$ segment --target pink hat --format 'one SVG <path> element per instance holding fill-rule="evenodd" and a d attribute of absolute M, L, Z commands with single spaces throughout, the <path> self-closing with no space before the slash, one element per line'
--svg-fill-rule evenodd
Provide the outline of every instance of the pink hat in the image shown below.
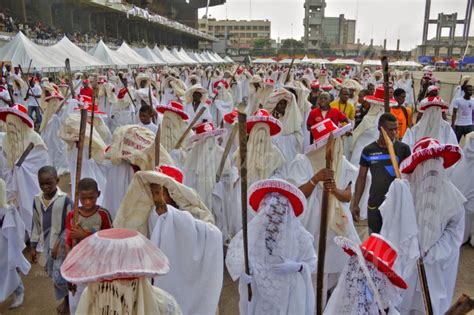
<path fill-rule="evenodd" d="M 228 80 L 222 79 L 221 80 L 215 81 L 213 85 L 213 88 L 216 89 L 219 87 L 217 86 L 222 86 L 226 89 L 230 88 L 229 87 L 229 85 L 227 81 Z"/>
<path fill-rule="evenodd" d="M 33 128 L 34 124 L 32 119 L 29 116 L 26 107 L 21 104 L 16 103 L 13 107 L 8 107 L 0 108 L 0 120 L 5 121 L 6 121 L 6 117 L 10 114 L 14 115 L 20 118 L 29 128 Z"/>
<path fill-rule="evenodd" d="M 189 117 L 187 113 L 185 112 L 184 107 L 182 104 L 176 101 L 170 101 L 168 105 L 159 105 L 155 108 L 158 112 L 163 114 L 166 111 L 170 111 L 175 113 L 180 116 L 183 120 L 188 120 Z"/>
<path fill-rule="evenodd" d="M 221 128 L 217 129 L 215 128 L 212 122 L 205 122 L 196 126 L 194 135 L 190 137 L 190 142 L 194 142 L 205 138 L 213 136 L 213 137 L 217 136 L 221 136 L 225 134 L 226 130 Z"/>
<path fill-rule="evenodd" d="M 332 120 L 328 119 L 324 119 L 324 120 L 312 126 L 310 131 L 313 137 L 313 142 L 311 145 L 307 146 L 305 150 L 305 154 L 311 151 L 316 150 L 326 145 L 331 132 L 335 137 L 339 137 L 345 134 L 351 130 L 352 125 L 349 123 L 340 128 L 336 126 Z"/>
<path fill-rule="evenodd" d="M 274 86 L 275 85 L 275 81 L 273 79 L 267 78 L 264 82 L 264 84 L 271 86 Z"/>
<path fill-rule="evenodd" d="M 277 134 L 281 132 L 282 126 L 282 125 L 280 121 L 272 116 L 270 114 L 267 110 L 263 109 L 258 109 L 254 114 L 254 115 L 249 117 L 247 120 L 247 132 L 249 135 L 251 131 L 254 126 L 258 123 L 263 123 L 268 125 L 270 129 L 270 136 L 278 135 Z"/>
<path fill-rule="evenodd" d="M 413 148 L 413 153 L 407 158 L 401 162 L 400 167 L 400 171 L 403 173 L 408 174 L 412 173 L 419 164 L 429 159 L 438 158 L 443 158 L 443 167 L 448 168 L 456 163 L 460 160 L 461 156 L 461 149 L 458 145 L 444 144 L 443 145 L 436 139 L 428 137 L 425 137 L 416 142 Z"/>
<path fill-rule="evenodd" d="M 286 181 L 278 179 L 269 179 L 265 180 L 261 180 L 256 182 L 249 187 L 249 203 L 252 209 L 257 213 L 261 202 L 268 193 L 276 192 L 281 194 L 286 197 L 289 201 L 293 209 L 295 216 L 299 216 L 303 213 L 305 206 L 306 199 L 302 192 L 295 186 Z"/>
<path fill-rule="evenodd" d="M 360 249 L 365 260 L 369 262 L 381 272 L 385 274 L 392 284 L 400 288 L 405 289 L 409 287 L 402 277 L 397 274 L 393 269 L 394 264 L 398 255 L 395 247 L 387 240 L 377 233 L 372 233 L 366 241 L 360 245 Z M 340 236 L 335 238 L 335 243 L 339 246 L 350 256 L 356 255 L 355 243 L 345 241 L 348 239 Z"/>
<path fill-rule="evenodd" d="M 183 179 L 184 177 L 182 171 L 178 168 L 173 166 L 167 165 L 160 165 L 157 169 L 157 171 L 172 178 L 178 182 L 182 184 L 183 183 Z"/>
<path fill-rule="evenodd" d="M 68 281 L 74 283 L 84 283 L 146 277 L 152 277 L 168 273 L 170 269 L 168 259 L 162 251 L 154 244 L 139 232 L 127 229 L 123 229 L 114 228 L 99 231 L 83 240 L 78 245 L 73 248 L 64 261 L 61 267 L 61 275 Z"/>
<path fill-rule="evenodd" d="M 318 80 L 314 80 L 310 83 L 310 87 L 313 89 L 319 89 L 320 85 L 319 81 Z"/>
<path fill-rule="evenodd" d="M 384 106 L 384 87 L 381 85 L 376 88 L 374 95 L 369 95 L 364 98 L 367 101 L 372 104 Z M 391 98 L 390 100 L 389 98 L 389 105 L 393 106 L 397 105 L 397 101 L 395 99 Z"/>
<path fill-rule="evenodd" d="M 228 113 L 223 116 L 223 120 L 227 123 L 229 124 L 233 124 L 237 119 L 238 115 L 238 111 L 239 110 L 235 109 L 233 111 Z"/>
<path fill-rule="evenodd" d="M 423 99 L 419 104 L 418 111 L 420 112 L 424 112 L 427 108 L 432 107 L 440 107 L 442 111 L 445 111 L 449 109 L 449 107 L 447 103 L 443 101 L 441 97 L 437 96 L 431 96 Z"/>
<path fill-rule="evenodd" d="M 48 94 L 48 96 L 44 98 L 44 101 L 48 102 L 52 99 L 64 100 L 64 98 L 61 94 L 57 92 L 53 92 L 52 94 L 51 92 L 49 96 Z"/>

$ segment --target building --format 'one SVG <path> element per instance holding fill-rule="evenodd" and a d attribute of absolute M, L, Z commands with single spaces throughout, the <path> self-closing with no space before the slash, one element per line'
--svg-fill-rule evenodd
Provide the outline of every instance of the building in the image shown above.
<path fill-rule="evenodd" d="M 198 9 L 211 5 L 219 5 L 225 3 L 225 0 L 94 0 L 0 0 L 1 7 L 10 11 L 14 19 L 20 23 L 34 24 L 40 22 L 43 26 L 67 33 L 97 34 L 102 37 L 113 38 L 130 42 L 145 42 L 149 45 L 181 46 L 187 48 L 197 48 L 199 41 L 215 41 L 216 39 L 206 34 L 198 32 Z M 134 9 L 133 5 L 139 9 L 139 14 L 129 14 Z"/>
<path fill-rule="evenodd" d="M 305 51 L 314 52 L 322 48 L 328 48 L 335 46 L 354 44 L 355 42 L 356 21 L 346 19 L 343 13 L 337 17 L 324 17 L 324 10 L 326 6 L 325 0 L 306 0 L 304 5 L 305 11 L 305 17 L 303 21 L 304 29 L 304 36 L 303 40 L 305 45 Z"/>
<path fill-rule="evenodd" d="M 425 56 L 428 56 L 438 58 L 452 58 L 461 59 L 464 55 L 468 56 L 472 56 L 474 52 L 473 46 L 474 44 L 474 37 L 469 37 L 465 38 L 460 36 L 452 37 L 444 36 L 439 37 L 434 37 L 430 39 L 426 40 L 425 44 L 418 45 L 413 52 L 414 56 L 418 58 Z"/>
<path fill-rule="evenodd" d="M 260 39 L 266 39 L 271 40 L 271 22 L 268 20 L 226 20 L 206 19 L 199 19 L 199 26 L 198 30 L 214 37 L 224 42 L 224 50 L 230 47 L 244 48 L 247 50 L 251 48 L 255 40 Z M 203 47 L 204 43 L 199 48 L 212 48 L 210 47 Z"/>

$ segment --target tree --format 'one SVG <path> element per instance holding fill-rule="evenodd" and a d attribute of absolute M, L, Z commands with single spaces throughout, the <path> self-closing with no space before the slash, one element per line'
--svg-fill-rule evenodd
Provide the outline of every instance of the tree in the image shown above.
<path fill-rule="evenodd" d="M 259 39 L 255 39 L 253 42 L 253 49 L 257 50 L 260 49 L 266 49 L 271 48 L 271 40 L 268 38 L 261 38 Z"/>
<path fill-rule="evenodd" d="M 304 48 L 304 43 L 300 41 L 293 39 L 284 39 L 286 40 L 282 40 L 281 50 L 282 49 L 286 49 L 284 50 L 293 49 L 299 49 Z"/>

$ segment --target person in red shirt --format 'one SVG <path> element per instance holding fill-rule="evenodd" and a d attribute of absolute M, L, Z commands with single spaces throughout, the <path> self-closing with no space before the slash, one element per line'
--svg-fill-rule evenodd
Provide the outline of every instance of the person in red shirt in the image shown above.
<path fill-rule="evenodd" d="M 318 107 L 317 107 L 310 111 L 306 124 L 309 131 L 312 126 L 326 119 L 331 119 L 336 126 L 340 126 L 341 123 L 348 123 L 349 121 L 347 117 L 343 112 L 336 108 L 331 108 L 329 104 L 330 102 L 330 95 L 326 92 L 322 92 L 318 98 Z"/>
<path fill-rule="evenodd" d="M 93 94 L 93 91 L 89 84 L 89 80 L 85 79 L 84 81 L 83 79 L 83 86 L 80 90 L 80 95 L 84 95 L 88 96 L 92 98 Z"/>

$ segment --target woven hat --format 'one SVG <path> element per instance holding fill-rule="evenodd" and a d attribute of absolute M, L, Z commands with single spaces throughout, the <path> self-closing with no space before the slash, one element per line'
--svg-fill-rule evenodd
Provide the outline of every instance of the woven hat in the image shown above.
<path fill-rule="evenodd" d="M 196 84 L 187 89 L 184 95 L 185 101 L 188 103 L 192 102 L 193 98 L 192 95 L 196 92 L 198 92 L 202 94 L 202 101 L 204 101 L 206 100 L 208 95 L 208 91 L 199 84 Z"/>
<path fill-rule="evenodd" d="M 140 83 L 145 80 L 147 83 L 151 80 L 150 79 L 145 73 L 139 73 L 136 77 L 136 83 L 138 87 L 140 87 Z"/>
<path fill-rule="evenodd" d="M 324 119 L 324 120 L 312 126 L 310 130 L 314 140 L 313 143 L 305 148 L 305 154 L 311 151 L 316 150 L 326 145 L 329 137 L 331 133 L 336 137 L 340 137 L 350 131 L 352 126 L 350 123 L 345 125 L 341 127 L 336 126 L 332 120 L 328 119 Z"/>
<path fill-rule="evenodd" d="M 295 186 L 286 181 L 278 179 L 269 179 L 265 180 L 261 180 L 256 182 L 249 187 L 249 203 L 252 209 L 257 213 L 261 202 L 268 193 L 276 192 L 281 194 L 286 197 L 289 201 L 293 209 L 295 216 L 300 216 L 303 212 L 305 207 L 305 203 L 306 199 L 303 193 Z"/>
<path fill-rule="evenodd" d="M 384 106 L 384 87 L 381 85 L 376 88 L 374 95 L 369 95 L 364 98 L 367 101 L 372 104 L 383 106 Z M 391 106 L 395 106 L 398 104 L 396 100 L 392 98 L 390 99 L 389 100 L 389 105 Z"/>
<path fill-rule="evenodd" d="M 190 142 L 194 142 L 205 138 L 213 136 L 213 137 L 220 136 L 224 135 L 226 132 L 226 130 L 222 128 L 215 129 L 213 122 L 205 122 L 196 126 L 194 135 L 190 137 Z"/>
<path fill-rule="evenodd" d="M 448 168 L 458 162 L 461 157 L 461 148 L 457 145 L 445 144 L 441 144 L 436 138 L 425 137 L 416 142 L 413 148 L 413 153 L 407 158 L 400 163 L 400 171 L 403 173 L 408 174 L 412 173 L 419 164 L 429 159 L 438 158 L 442 158 L 444 168 Z"/>
<path fill-rule="evenodd" d="M 224 87 L 227 90 L 229 87 L 229 83 L 224 79 L 220 79 L 222 80 L 215 81 L 213 84 L 213 88 L 216 89 L 220 86 Z"/>
<path fill-rule="evenodd" d="M 189 117 L 187 113 L 185 112 L 184 107 L 182 104 L 176 101 L 170 101 L 168 105 L 159 105 L 155 108 L 158 112 L 163 114 L 166 111 L 170 111 L 175 113 L 180 116 L 183 120 L 188 120 Z"/>
<path fill-rule="evenodd" d="M 253 114 L 255 115 L 251 116 L 247 119 L 247 132 L 249 135 L 251 131 L 254 126 L 259 123 L 263 123 L 268 125 L 270 129 L 270 136 L 278 135 L 277 134 L 281 132 L 282 126 L 282 125 L 280 121 L 272 116 L 270 114 L 267 110 L 263 109 L 259 109 Z"/>
<path fill-rule="evenodd" d="M 116 228 L 117 229 L 108 229 L 99 231 L 83 240 L 76 246 L 71 251 L 67 256 L 61 267 L 61 275 L 68 281 L 74 283 L 84 283 L 145 277 L 149 278 L 168 273 L 170 269 L 168 259 L 162 251 L 143 235 L 136 231 Z"/>
<path fill-rule="evenodd" d="M 427 108 L 432 107 L 440 107 L 443 112 L 448 110 L 449 108 L 448 104 L 440 97 L 438 96 L 431 96 L 423 99 L 419 104 L 418 111 L 420 112 L 424 112 Z"/>
<path fill-rule="evenodd" d="M 29 128 L 33 128 L 34 124 L 33 120 L 29 117 L 26 107 L 21 104 L 16 104 L 12 107 L 8 107 L 0 108 L 0 120 L 7 122 L 6 121 L 6 117 L 11 114 L 16 116 L 20 118 Z"/>
<path fill-rule="evenodd" d="M 393 269 L 394 264 L 398 255 L 395 247 L 387 240 L 377 233 L 372 233 L 366 241 L 359 246 L 363 256 L 364 256 L 365 260 L 374 265 L 380 272 L 384 273 L 391 282 L 391 283 L 400 288 L 404 289 L 408 288 L 407 283 Z M 350 256 L 356 255 L 357 250 L 355 243 L 344 237 L 339 236 L 334 239 L 336 244 L 339 246 Z"/>

